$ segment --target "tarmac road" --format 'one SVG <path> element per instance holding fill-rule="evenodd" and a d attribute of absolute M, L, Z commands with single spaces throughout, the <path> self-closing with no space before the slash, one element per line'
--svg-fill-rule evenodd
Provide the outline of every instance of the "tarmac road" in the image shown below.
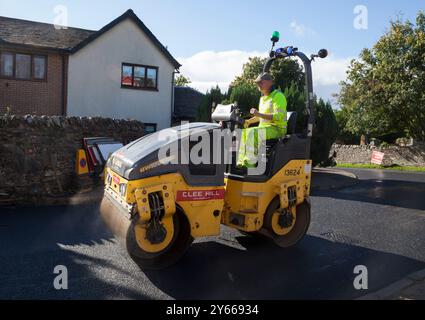
<path fill-rule="evenodd" d="M 144 272 L 128 257 L 126 251 L 112 236 L 99 219 L 96 205 L 69 206 L 38 208 L 0 209 L 0 299 L 354 299 L 387 286 L 413 272 L 425 268 L 425 173 L 407 173 L 373 170 L 350 170 L 360 177 L 359 183 L 337 190 L 314 190 L 312 198 L 312 221 L 308 235 L 295 249 L 283 250 L 265 241 L 243 235 L 232 229 L 223 226 L 221 237 L 204 239 L 193 244 L 181 262 L 169 270 Z M 368 267 L 369 290 L 356 290 L 352 284 L 356 275 L 352 272 L 357 264 Z M 56 275 L 52 272 L 57 265 L 67 266 L 69 283 L 67 290 L 55 290 L 53 284 Z"/>

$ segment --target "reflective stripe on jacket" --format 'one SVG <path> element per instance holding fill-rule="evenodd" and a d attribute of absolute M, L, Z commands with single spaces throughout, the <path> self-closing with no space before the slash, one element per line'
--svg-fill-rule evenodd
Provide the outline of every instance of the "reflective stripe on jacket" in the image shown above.
<path fill-rule="evenodd" d="M 267 114 L 273 114 L 273 120 L 269 121 L 270 120 L 260 119 L 260 127 L 270 126 L 274 126 L 283 129 L 287 129 L 287 102 L 286 98 L 283 93 L 278 90 L 274 90 L 270 95 L 261 97 L 259 105 L 259 112 Z"/>

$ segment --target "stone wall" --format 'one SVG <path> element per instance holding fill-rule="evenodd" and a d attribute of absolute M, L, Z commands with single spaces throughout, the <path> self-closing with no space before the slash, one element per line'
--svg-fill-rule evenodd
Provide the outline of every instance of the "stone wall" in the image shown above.
<path fill-rule="evenodd" d="M 331 152 L 331 156 L 336 154 L 335 161 L 339 164 L 345 163 L 356 164 L 370 164 L 372 153 L 375 150 L 385 153 L 383 165 L 389 166 L 393 165 L 414 166 L 425 166 L 425 144 L 417 143 L 415 146 L 403 147 L 392 145 L 388 146 L 381 149 L 373 146 L 347 145 L 333 145 Z"/>
<path fill-rule="evenodd" d="M 142 136 L 143 132 L 143 125 L 140 121 L 97 118 L 30 116 L 0 116 L 0 204 L 47 204 L 52 198 L 69 196 L 78 191 L 78 180 L 75 174 L 75 157 L 77 149 L 82 148 L 82 138 L 87 137 L 111 137 L 119 140 L 126 144 Z"/>

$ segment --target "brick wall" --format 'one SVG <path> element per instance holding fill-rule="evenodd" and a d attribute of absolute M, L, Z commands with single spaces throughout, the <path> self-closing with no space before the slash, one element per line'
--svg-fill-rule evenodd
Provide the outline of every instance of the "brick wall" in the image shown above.
<path fill-rule="evenodd" d="M 0 114 L 4 114 L 7 107 L 11 107 L 12 113 L 18 115 L 32 114 L 41 115 L 63 115 L 62 106 L 63 97 L 62 88 L 62 74 L 63 56 L 58 54 L 49 54 L 47 64 L 47 81 L 13 80 L 0 78 Z M 65 64 L 69 58 L 65 55 Z M 65 82 L 68 76 L 65 73 Z M 66 103 L 66 94 L 65 101 Z M 66 82 L 65 87 L 66 90 Z"/>

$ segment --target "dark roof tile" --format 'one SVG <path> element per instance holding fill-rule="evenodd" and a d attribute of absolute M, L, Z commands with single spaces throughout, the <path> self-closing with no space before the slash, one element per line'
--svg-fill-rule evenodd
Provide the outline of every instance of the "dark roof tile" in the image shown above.
<path fill-rule="evenodd" d="M 25 45 L 40 47 L 62 49 L 68 50 L 74 47 L 97 31 L 94 31 L 76 28 L 58 29 L 52 24 L 43 23 L 4 17 L 0 17 L 0 39 L 8 44 Z"/>
<path fill-rule="evenodd" d="M 49 49 L 64 50 L 73 53 L 81 49 L 124 20 L 128 18 L 135 22 L 138 26 L 149 38 L 153 43 L 169 60 L 177 69 L 181 66 L 173 57 L 169 52 L 135 14 L 130 8 L 123 14 L 108 24 L 98 31 L 87 30 L 83 29 L 69 27 L 66 29 L 56 29 L 54 25 L 50 24 L 24 20 L 5 17 L 0 16 L 0 44 L 3 43 L 11 45 L 26 46 L 30 46 Z"/>

